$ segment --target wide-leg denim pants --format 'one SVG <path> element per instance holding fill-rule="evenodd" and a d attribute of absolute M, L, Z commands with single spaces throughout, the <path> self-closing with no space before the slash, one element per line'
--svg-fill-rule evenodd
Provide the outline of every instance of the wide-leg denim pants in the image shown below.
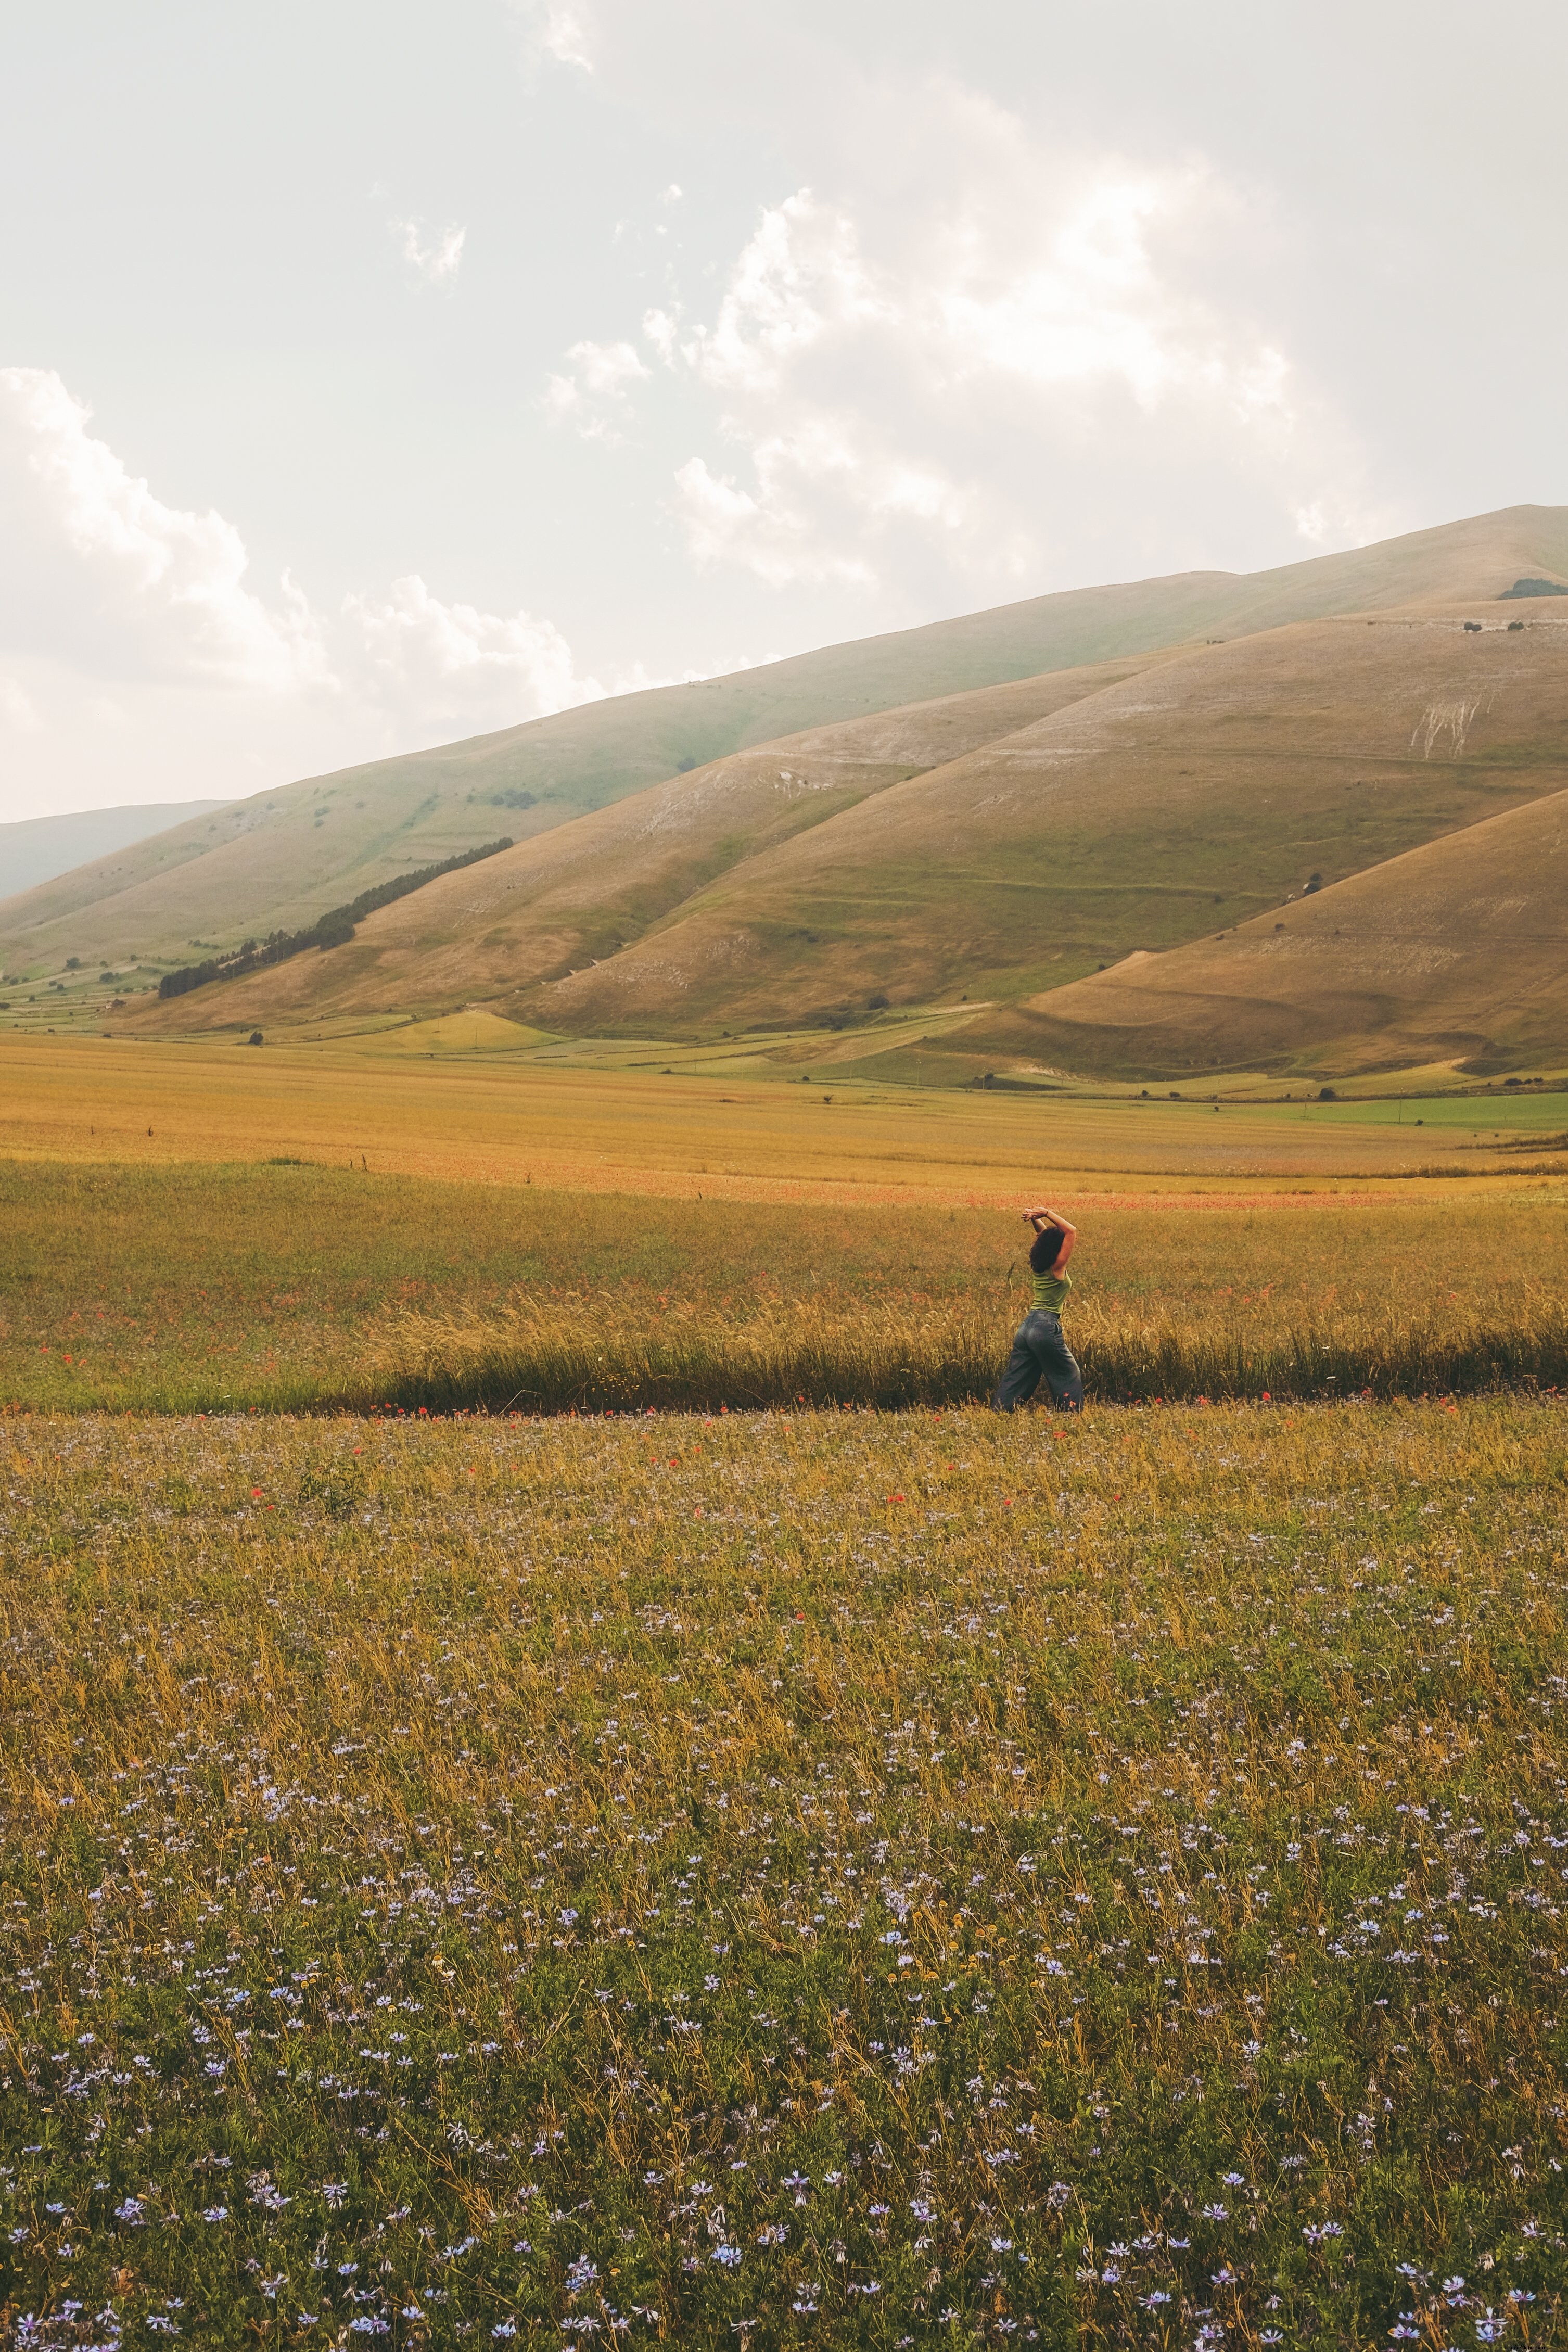
<path fill-rule="evenodd" d="M 1083 1406 L 1083 1390 L 1081 1371 L 1063 1338 L 1059 1316 L 1038 1308 L 1030 1313 L 1019 1327 L 992 1405 L 999 1412 L 1015 1412 L 1031 1398 L 1043 1378 L 1058 1408 L 1077 1411 Z"/>

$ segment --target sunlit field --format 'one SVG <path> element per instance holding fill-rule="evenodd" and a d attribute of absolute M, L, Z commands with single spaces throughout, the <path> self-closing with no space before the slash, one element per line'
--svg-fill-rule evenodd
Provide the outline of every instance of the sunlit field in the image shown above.
<path fill-rule="evenodd" d="M 277 1165 L 123 1168 L 0 1161 L 0 1407 L 181 1411 L 484 1406 L 538 1411 L 771 1404 L 953 1402 L 988 1394 L 1028 1296 L 1024 1227 L 1010 1211 L 689 1201 L 455 1184 L 285 1163 Z M 1509 1385 L 1568 1386 L 1568 1244 L 1558 1182 L 1484 1199 L 1308 1202 L 1203 1208 L 1072 1204 L 1082 1232 L 1070 1324 L 1092 1388 L 1104 1399 L 1428 1392 Z"/>
<path fill-rule="evenodd" d="M 127 1070 L 71 1093 L 87 1045 L 9 1098 L 0 1182 L 0 2342 L 47 2346 L 519 2342 L 716 2347 L 1550 2345 L 1564 2338 L 1568 1769 L 1563 1738 L 1568 1250 L 1562 1180 L 1498 1153 L 1483 1174 L 1357 1175 L 1370 1115 L 1324 1171 L 1239 1176 L 1184 1146 L 1160 1175 L 1154 1107 L 1119 1104 L 1122 1174 L 1065 1170 L 1040 1103 L 801 1103 L 770 1080 L 725 1166 L 695 1081 L 560 1071 L 525 1118 L 515 1077 L 344 1070 L 131 1047 L 152 1137 L 130 1136 Z M 1089 1382 L 1082 1416 L 981 1411 L 1029 1293 L 1019 1203 L 1045 1189 L 1081 1227 L 1068 1326 Z M 1558 1113 L 1504 1104 L 1520 1140 Z M 1450 1168 L 1482 1165 L 1452 1119 Z"/>
<path fill-rule="evenodd" d="M 696 1055 L 678 1068 L 669 1047 L 622 1045 L 597 1067 L 584 1047 L 470 1055 L 382 1051 L 375 1038 L 247 1047 L 242 1037 L 186 1045 L 27 1036 L 0 1033 L 0 1150 L 14 1158 L 145 1167 L 289 1157 L 373 1173 L 653 1196 L 896 1206 L 1019 1203 L 1050 1170 L 1058 1182 L 1117 1194 L 1226 1197 L 1292 1187 L 1385 1193 L 1500 1172 L 1515 1181 L 1533 1165 L 1567 1169 L 1568 1095 L 1532 1089 L 1406 1104 L 1248 1099 L 927 1088 L 836 1077 L 831 1059 L 804 1076 L 757 1075 L 755 1058 Z"/>
<path fill-rule="evenodd" d="M 1365 2345 L 1562 2341 L 1568 2099 L 1563 1507 L 1568 1417 L 1553 1403 L 1112 1411 L 1065 1421 L 963 1414 L 408 1423 L 34 1419 L 5 1434 L 2 1973 L 5 2307 L 57 2322 L 20 2341 L 431 2343 Z"/>

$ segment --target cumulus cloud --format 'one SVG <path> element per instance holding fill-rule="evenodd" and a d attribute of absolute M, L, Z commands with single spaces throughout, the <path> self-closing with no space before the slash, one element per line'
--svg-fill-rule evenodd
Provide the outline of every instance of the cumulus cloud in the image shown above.
<path fill-rule="evenodd" d="M 773 583 L 833 577 L 877 582 L 918 542 L 962 579 L 1005 587 L 1049 564 L 1052 539 L 1091 483 L 1120 507 L 1142 470 L 1207 469 L 1216 483 L 1249 467 L 1286 514 L 1312 519 L 1314 541 L 1329 528 L 1320 476 L 1325 423 L 1277 343 L 1190 288 L 1163 241 L 1223 204 L 1206 173 L 1134 174 L 1111 167 L 1080 188 L 998 218 L 973 201 L 916 249 L 870 249 L 851 214 L 805 189 L 768 212 L 737 262 L 714 321 L 679 338 L 653 323 L 651 350 L 720 400 L 719 435 L 741 463 L 694 456 L 675 474 L 675 505 L 699 562 L 737 562 Z"/>
<path fill-rule="evenodd" d="M 395 219 L 388 225 L 398 243 L 402 258 L 414 275 L 427 284 L 439 285 L 453 281 L 460 267 L 466 233 L 464 226 L 449 226 L 438 238 L 425 231 L 422 223 L 412 219 Z"/>
<path fill-rule="evenodd" d="M 382 712 L 405 712 L 414 725 L 500 726 L 528 716 L 546 715 L 603 696 L 605 688 L 578 675 L 570 647 L 554 625 L 521 611 L 504 617 L 437 599 L 417 574 L 397 580 L 387 595 L 349 597 L 336 635 L 343 683 Z"/>
<path fill-rule="evenodd" d="M 217 512 L 191 513 L 165 505 L 89 427 L 90 410 L 50 371 L 0 370 L 0 502 L 8 521 L 0 580 L 0 729 L 26 748 L 26 770 L 14 765 L 6 809 L 26 776 L 28 805 L 70 803 L 104 802 L 205 790 L 247 790 L 293 774 L 512 725 L 603 696 L 606 687 L 578 670 L 570 646 L 553 623 L 522 609 L 502 615 L 440 597 L 416 574 L 319 609 L 286 576 L 270 602 L 246 584 L 247 555 L 238 530 Z"/>
<path fill-rule="evenodd" d="M 306 601 L 287 580 L 270 606 L 245 585 L 247 558 L 239 532 L 217 512 L 194 513 L 168 507 L 89 428 L 91 413 L 51 370 L 0 369 L 0 503 L 6 514 L 6 562 L 0 568 L 0 629 L 11 648 L 32 648 L 105 676 L 130 676 L 290 691 L 323 675 L 322 647 Z"/>
<path fill-rule="evenodd" d="M 608 343 L 580 341 L 570 347 L 565 355 L 572 373 L 549 376 L 544 404 L 555 421 L 571 423 L 584 438 L 614 443 L 622 437 L 618 423 L 626 412 L 627 395 L 632 386 L 652 373 L 629 341 Z"/>
<path fill-rule="evenodd" d="M 593 37 L 587 0 L 512 0 L 522 26 L 525 67 L 536 69 L 546 59 L 591 74 L 594 70 Z"/>
<path fill-rule="evenodd" d="M 1311 546 L 1369 536 L 1380 520 L 1356 495 L 1362 462 L 1350 433 L 1240 289 L 1262 281 L 1268 226 L 1254 197 L 1197 158 L 1164 167 L 1049 147 L 995 100 L 947 80 L 871 96 L 858 152 L 828 158 L 835 184 L 808 185 L 767 208 L 728 268 L 717 303 L 695 315 L 671 296 L 643 317 L 640 345 L 654 374 L 667 373 L 690 436 L 669 500 L 698 564 L 739 566 L 773 586 L 833 582 L 941 601 L 1022 593 L 1027 585 L 1095 576 L 1097 545 L 1120 567 L 1145 547 L 1151 570 L 1173 544 L 1215 547 L 1219 514 Z M 578 366 L 551 393 L 583 428 L 610 434 L 644 387 L 631 370 L 600 394 Z"/>

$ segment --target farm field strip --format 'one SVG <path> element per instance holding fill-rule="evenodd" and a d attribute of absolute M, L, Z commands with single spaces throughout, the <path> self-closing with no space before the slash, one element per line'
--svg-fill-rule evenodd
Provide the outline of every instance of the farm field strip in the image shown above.
<path fill-rule="evenodd" d="M 1568 1767 L 1564 1407 L 1490 1403 L 1086 1414 L 1073 1423 L 772 1416 L 607 1424 L 36 1421 L 5 1432 L 0 1529 L 0 2302 L 56 2344 L 172 2333 L 205 2344 L 592 2340 L 682 2345 L 1312 2344 L 1558 2342 L 1568 2261 Z"/>
<path fill-rule="evenodd" d="M 782 1203 L 589 1194 L 292 1164 L 122 1163 L 0 1160 L 0 1409 L 329 1409 L 335 1403 L 591 1405 L 954 1401 L 988 1393 L 1028 1295 L 1021 1225 L 988 1209 Z M 1568 1238 L 1561 1181 L 1485 1196 L 1362 1202 L 1346 1194 L 1231 1202 L 1210 1213 L 1157 1197 L 1074 1204 L 1082 1236 L 1069 1323 L 1092 1388 L 1105 1398 L 1363 1390 L 1393 1394 L 1525 1382 L 1568 1387 Z"/>
<path fill-rule="evenodd" d="M 0 1037 L 0 1149 L 11 1156 L 149 1164 L 322 1155 L 388 1172 L 616 1192 L 789 1200 L 1018 1203 L 1046 1174 L 1063 1192 L 1255 1192 L 1291 1181 L 1374 1189 L 1389 1179 L 1513 1178 L 1520 1162 L 1495 1169 L 1472 1137 L 1352 1118 L 1352 1106 L 1224 1106 L 852 1087 L 520 1066 L 495 1061 L 392 1064 L 341 1048 L 141 1045 L 111 1040 L 27 1040 Z M 1558 1131 L 1562 1104 L 1539 1097 L 1529 1104 L 1544 1135 Z"/>

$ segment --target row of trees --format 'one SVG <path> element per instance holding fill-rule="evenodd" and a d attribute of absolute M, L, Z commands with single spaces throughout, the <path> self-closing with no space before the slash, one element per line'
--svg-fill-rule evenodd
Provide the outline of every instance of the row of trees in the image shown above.
<path fill-rule="evenodd" d="M 471 866 L 514 845 L 510 837 L 505 837 L 394 877 L 365 890 L 347 904 L 328 911 L 312 925 L 294 932 L 274 931 L 264 940 L 246 940 L 238 950 L 170 971 L 161 978 L 158 993 L 161 999 L 174 998 L 216 981 L 238 976 L 274 965 L 312 948 L 326 950 L 344 944 L 353 937 L 358 921 L 378 908 L 414 892 L 442 876 Z"/>

